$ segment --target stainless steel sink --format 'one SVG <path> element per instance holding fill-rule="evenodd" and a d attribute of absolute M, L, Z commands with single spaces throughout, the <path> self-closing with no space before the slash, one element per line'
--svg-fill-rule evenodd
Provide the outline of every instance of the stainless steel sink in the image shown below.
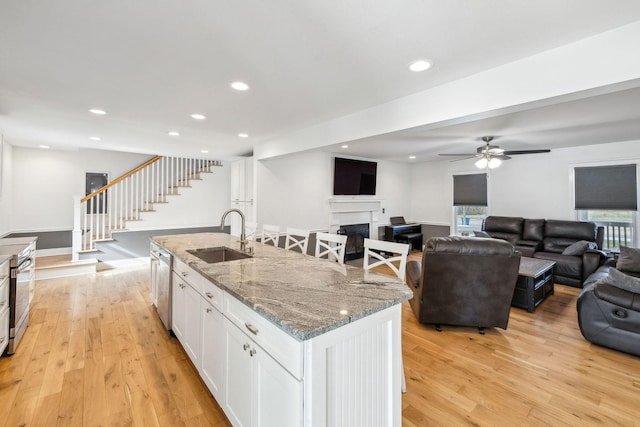
<path fill-rule="evenodd" d="M 226 247 L 222 246 L 220 247 L 216 247 L 186 250 L 187 252 L 195 256 L 208 263 L 218 263 L 251 258 L 251 255 Z"/>

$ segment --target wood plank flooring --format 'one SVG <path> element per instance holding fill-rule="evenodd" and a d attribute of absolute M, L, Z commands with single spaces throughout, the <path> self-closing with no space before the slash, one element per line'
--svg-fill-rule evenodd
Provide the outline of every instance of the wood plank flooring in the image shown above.
<path fill-rule="evenodd" d="M 166 334 L 151 305 L 148 289 L 149 268 L 105 270 L 92 275 L 38 281 L 28 329 L 15 356 L 0 359 L 0 426 L 229 426 L 221 409 L 208 392 L 176 340 Z M 403 426 L 563 426 L 605 425 L 640 426 L 640 358 L 595 346 L 584 340 L 579 332 L 575 304 L 579 289 L 558 285 L 555 294 L 541 304 L 533 314 L 513 307 L 508 329 L 489 329 L 483 337 L 473 328 L 445 327 L 442 333 L 416 322 L 407 302 L 403 307 L 403 350 L 407 389 L 403 397 Z"/>

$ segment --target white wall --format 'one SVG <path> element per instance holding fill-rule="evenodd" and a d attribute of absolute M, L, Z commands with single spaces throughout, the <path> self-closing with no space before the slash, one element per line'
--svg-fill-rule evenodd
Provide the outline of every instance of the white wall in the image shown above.
<path fill-rule="evenodd" d="M 317 151 L 289 155 L 256 162 L 257 206 L 257 222 L 270 224 L 315 230 L 329 229 L 330 222 L 329 198 L 333 197 L 333 157 L 331 153 Z M 409 219 L 410 171 L 405 164 L 387 161 L 378 161 L 376 199 L 382 199 L 382 206 L 385 210 L 384 214 L 380 212 L 378 216 L 380 225 L 388 223 L 389 216 L 403 215 Z"/>
<path fill-rule="evenodd" d="M 95 150 L 67 151 L 36 149 L 13 146 L 12 170 L 13 204 L 11 214 L 11 232 L 30 231 L 69 230 L 73 228 L 73 196 L 83 196 L 85 191 L 85 172 L 108 172 L 111 179 L 115 178 L 137 166 L 151 157 L 147 155 Z"/>
<path fill-rule="evenodd" d="M 13 197 L 12 182 L 13 146 L 5 141 L 1 148 L 0 181 L 0 237 L 11 232 L 11 227 L 13 208 L 12 201 Z"/>
<path fill-rule="evenodd" d="M 627 142 L 558 149 L 546 154 L 515 156 L 510 160 L 504 162 L 500 167 L 489 172 L 488 189 L 489 215 L 518 216 L 532 218 L 561 219 L 574 220 L 572 171 L 574 167 L 621 161 L 640 162 L 640 141 Z M 472 165 L 474 160 L 455 162 L 422 163 L 411 166 L 411 178 L 416 196 L 411 205 L 412 218 L 424 222 L 436 224 L 450 224 L 452 200 L 452 173 L 480 171 Z"/>
<path fill-rule="evenodd" d="M 418 222 L 427 223 L 437 225 L 449 225 L 451 216 L 452 194 L 452 180 L 450 176 L 450 162 L 428 162 L 412 164 L 407 166 L 410 171 L 410 179 L 412 191 L 409 210 L 411 218 Z"/>
<path fill-rule="evenodd" d="M 143 230 L 194 227 L 219 226 L 222 215 L 230 206 L 230 166 L 225 163 L 225 167 L 213 167 L 213 173 L 201 173 L 202 181 L 192 180 L 190 188 L 179 188 L 179 196 L 172 196 L 168 198 L 169 203 L 153 205 L 156 212 L 141 213 L 142 221 L 127 223 L 127 230 Z"/>

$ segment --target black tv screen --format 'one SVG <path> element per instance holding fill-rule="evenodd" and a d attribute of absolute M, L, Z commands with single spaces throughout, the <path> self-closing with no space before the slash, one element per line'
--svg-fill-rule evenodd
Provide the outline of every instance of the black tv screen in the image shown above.
<path fill-rule="evenodd" d="M 375 195 L 376 185 L 377 163 L 375 162 L 357 160 L 341 158 L 336 157 L 334 171 L 334 186 L 333 195 Z"/>

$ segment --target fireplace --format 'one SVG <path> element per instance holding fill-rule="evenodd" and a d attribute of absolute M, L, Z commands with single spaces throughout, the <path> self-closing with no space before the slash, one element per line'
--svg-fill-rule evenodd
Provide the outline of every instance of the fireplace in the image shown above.
<path fill-rule="evenodd" d="M 357 259 L 364 257 L 364 239 L 369 237 L 369 223 L 364 223 L 362 224 L 341 225 L 336 233 L 348 236 L 347 237 L 347 241 L 345 249 L 345 261 Z"/>

